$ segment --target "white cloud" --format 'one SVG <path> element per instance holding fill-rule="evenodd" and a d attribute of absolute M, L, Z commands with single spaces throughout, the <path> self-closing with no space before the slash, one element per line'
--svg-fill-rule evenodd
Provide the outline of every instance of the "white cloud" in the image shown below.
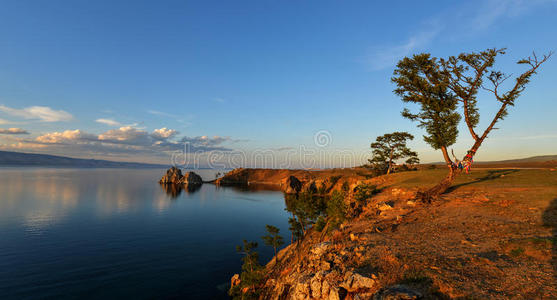
<path fill-rule="evenodd" d="M 9 129 L 0 128 L 0 134 L 29 134 L 29 132 L 23 129 L 19 128 L 7 128 Z"/>
<path fill-rule="evenodd" d="M 230 138 L 228 137 L 215 136 L 211 138 L 207 136 L 200 136 L 196 137 L 182 137 L 181 142 L 185 143 L 189 143 L 194 145 L 207 146 L 209 146 L 207 147 L 219 145 L 225 142 L 230 140 Z"/>
<path fill-rule="evenodd" d="M 162 127 L 164 128 L 156 129 L 155 129 L 151 135 L 153 138 L 158 139 L 166 139 L 170 138 L 174 136 L 178 133 L 176 130 L 165 128 L 167 127 Z"/>
<path fill-rule="evenodd" d="M 45 122 L 52 122 L 69 121 L 73 119 L 73 116 L 69 113 L 65 111 L 61 110 L 54 110 L 49 107 L 43 106 L 33 106 L 21 109 L 17 109 L 8 107 L 0 104 L 0 111 L 13 116 L 21 117 L 25 119 L 29 119 L 38 120 Z"/>
<path fill-rule="evenodd" d="M 99 123 L 111 126 L 119 126 L 123 125 L 121 123 L 111 119 L 109 119 L 100 118 L 95 121 L 98 123 Z"/>
<path fill-rule="evenodd" d="M 372 69 L 377 70 L 383 69 L 395 65 L 397 61 L 404 57 L 409 55 L 417 50 L 423 49 L 426 46 L 439 34 L 441 28 L 434 28 L 429 30 L 420 32 L 410 38 L 405 42 L 401 44 L 388 47 L 374 47 L 368 59 L 367 60 Z"/>
<path fill-rule="evenodd" d="M 479 6 L 478 10 L 471 20 L 471 27 L 476 30 L 483 30 L 488 28 L 494 24 L 500 19 L 519 16 L 538 6 L 550 3 L 557 3 L 555 0 L 488 0 L 482 2 L 483 5 Z"/>
<path fill-rule="evenodd" d="M 166 117 L 177 118 L 178 116 L 168 113 L 155 110 L 148 110 L 147 112 L 154 115 Z"/>
<path fill-rule="evenodd" d="M 96 139 L 96 135 L 86 133 L 80 130 L 76 129 L 77 130 L 66 130 L 62 132 L 55 132 L 49 133 L 39 136 L 35 140 L 38 142 L 45 144 L 64 144 L 77 142 L 82 141 L 93 141 Z"/>
<path fill-rule="evenodd" d="M 222 145 L 226 142 L 231 140 L 227 137 L 216 136 L 212 137 L 205 136 L 193 137 L 184 136 L 177 139 L 178 131 L 164 127 L 151 132 L 131 126 L 123 126 L 117 129 L 108 130 L 100 134 L 88 133 L 78 129 L 45 133 L 35 138 L 24 138 L 11 135 L 6 135 L 1 138 L 7 142 L 0 145 L 1 149 L 38 149 L 42 152 L 69 155 L 115 156 L 144 155 L 159 157 L 167 156 L 170 152 L 181 151 L 189 151 L 197 153 L 203 153 L 214 150 L 223 151 L 232 151 Z"/>

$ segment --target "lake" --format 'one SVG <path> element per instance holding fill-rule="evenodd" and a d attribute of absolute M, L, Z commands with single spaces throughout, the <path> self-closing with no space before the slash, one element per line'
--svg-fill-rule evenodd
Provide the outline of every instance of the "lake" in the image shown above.
<path fill-rule="evenodd" d="M 226 299 L 231 275 L 240 271 L 241 257 L 234 248 L 245 239 L 258 241 L 261 263 L 265 263 L 272 257 L 273 249 L 262 243 L 260 237 L 265 234 L 265 224 L 278 226 L 287 243 L 290 238 L 283 194 L 279 191 L 251 190 L 205 184 L 196 191 L 179 191 L 163 188 L 157 182 L 166 170 L 140 169 L 66 169 L 44 168 L 0 168 L 0 299 L 90 299 L 94 298 L 161 299 Z M 197 171 L 205 180 L 214 179 L 214 171 L 203 170 Z"/>

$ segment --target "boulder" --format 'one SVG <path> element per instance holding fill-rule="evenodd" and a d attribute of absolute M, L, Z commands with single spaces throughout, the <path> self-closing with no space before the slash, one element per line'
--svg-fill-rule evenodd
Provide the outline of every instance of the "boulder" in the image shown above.
<path fill-rule="evenodd" d="M 160 179 L 159 183 L 164 184 L 180 184 L 182 180 L 183 176 L 181 170 L 178 168 L 174 166 L 167 170 L 167 171 L 165 175 Z"/>
<path fill-rule="evenodd" d="M 349 271 L 345 273 L 344 282 L 339 285 L 344 288 L 349 292 L 353 292 L 355 291 L 374 288 L 376 284 L 376 280 L 373 279 L 354 272 Z"/>
<path fill-rule="evenodd" d="M 185 185 L 192 186 L 194 186 L 201 185 L 203 182 L 202 178 L 197 174 L 193 172 L 189 171 L 191 172 L 186 172 L 182 178 L 181 183 Z"/>
<path fill-rule="evenodd" d="M 287 179 L 283 188 L 283 191 L 287 194 L 296 194 L 300 192 L 302 188 L 302 184 L 300 180 L 294 176 L 289 176 Z"/>
<path fill-rule="evenodd" d="M 392 204 L 385 202 L 381 202 L 376 205 L 376 208 L 381 211 L 392 210 L 393 208 Z"/>
<path fill-rule="evenodd" d="M 231 286 L 230 284 L 231 288 L 232 288 L 240 284 L 241 282 L 239 274 L 234 274 L 231 279 Z"/>
<path fill-rule="evenodd" d="M 320 257 L 324 255 L 331 247 L 331 243 L 329 242 L 323 242 L 313 246 L 310 251 L 312 254 L 318 257 Z"/>

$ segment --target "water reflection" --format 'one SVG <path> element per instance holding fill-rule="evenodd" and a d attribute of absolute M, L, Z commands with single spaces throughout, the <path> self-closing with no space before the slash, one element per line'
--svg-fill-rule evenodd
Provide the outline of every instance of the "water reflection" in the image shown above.
<path fill-rule="evenodd" d="M 201 188 L 201 185 L 186 185 L 186 186 L 175 184 L 167 184 L 161 183 L 160 185 L 162 188 L 171 199 L 175 199 L 180 196 L 183 191 L 187 193 L 193 193 L 197 191 Z"/>
<path fill-rule="evenodd" d="M 115 297 L 139 299 L 184 298 L 205 299 L 226 298 L 226 293 L 216 290 L 216 286 L 229 281 L 230 276 L 239 271 L 241 262 L 234 249 L 242 239 L 257 240 L 265 234 L 265 224 L 277 225 L 283 233 L 288 231 L 287 214 L 284 210 L 284 200 L 281 192 L 262 191 L 261 187 L 227 188 L 207 184 L 195 189 L 186 189 L 158 185 L 157 180 L 165 170 L 103 169 L 34 169 L 0 168 L 0 299 L 12 299 L 111 298 Z M 272 248 L 261 247 L 262 262 L 271 258 Z"/>

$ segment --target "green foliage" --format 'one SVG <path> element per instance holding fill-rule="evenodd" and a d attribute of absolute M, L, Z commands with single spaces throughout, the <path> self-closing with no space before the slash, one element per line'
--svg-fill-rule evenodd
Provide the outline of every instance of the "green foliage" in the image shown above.
<path fill-rule="evenodd" d="M 406 144 L 408 140 L 413 140 L 414 136 L 406 132 L 392 132 L 394 133 L 385 134 L 376 138 L 376 142 L 372 143 L 371 145 L 373 156 L 369 161 L 373 169 L 387 173 L 392 170 L 392 166 L 395 161 L 404 158 L 408 158 L 408 161 L 414 162 L 418 161 L 417 153 L 409 149 Z"/>
<path fill-rule="evenodd" d="M 403 102 L 418 105 L 418 112 L 411 112 L 409 108 L 404 108 L 402 116 L 418 123 L 418 127 L 425 128 L 427 133 L 423 139 L 435 149 L 444 149 L 445 159 L 450 164 L 450 159 L 446 154 L 446 148 L 455 143 L 458 135 L 457 127 L 462 116 L 457 111 L 458 105 L 462 105 L 464 119 L 474 142 L 470 152 L 474 154 L 497 122 L 507 115 L 509 106 L 514 106 L 515 102 L 529 82 L 531 77 L 536 71 L 552 54 L 545 55 L 540 59 L 534 54 L 526 59 L 519 60 L 518 64 L 526 64 L 530 68 L 514 79 L 514 85 L 506 92 L 501 92 L 502 84 L 511 76 L 494 69 L 495 61 L 498 55 L 505 54 L 505 49 L 494 49 L 479 52 L 465 53 L 445 59 L 432 57 L 427 53 L 417 54 L 412 57 L 406 57 L 399 61 L 396 67 L 392 81 L 396 86 L 394 93 L 402 98 Z M 500 107 L 487 129 L 480 135 L 476 134 L 475 129 L 480 119 L 480 115 L 477 105 L 477 93 L 481 89 L 491 92 L 499 103 Z"/>
<path fill-rule="evenodd" d="M 300 241 L 304 234 L 304 231 L 301 224 L 298 220 L 296 216 L 293 215 L 293 216 L 288 219 L 289 226 L 289 230 L 291 231 L 293 239 L 293 241 Z"/>
<path fill-rule="evenodd" d="M 330 198 L 327 202 L 326 211 L 327 216 L 329 219 L 330 230 L 336 228 L 343 223 L 346 218 L 346 207 L 344 202 L 345 194 L 342 192 L 334 191 Z"/>
<path fill-rule="evenodd" d="M 284 244 L 284 242 L 283 237 L 279 235 L 280 229 L 274 226 L 270 225 L 266 225 L 266 229 L 268 233 L 269 234 L 262 237 L 262 238 L 265 244 L 270 246 L 273 247 L 276 261 L 278 261 L 277 253 L 277 249 Z"/>
<path fill-rule="evenodd" d="M 255 242 L 249 242 L 245 239 L 243 242 L 243 246 L 237 246 L 236 248 L 237 252 L 243 255 L 242 260 L 242 271 L 240 275 L 240 284 L 230 289 L 228 294 L 234 299 L 258 299 L 258 292 L 256 287 L 262 283 L 264 277 L 263 268 L 259 263 L 259 254 L 253 250 L 259 245 Z M 247 292 L 242 292 L 247 287 Z"/>
<path fill-rule="evenodd" d="M 326 218 L 322 215 L 320 216 L 319 216 L 316 222 L 313 226 L 315 229 L 316 230 L 320 232 L 323 230 L 327 223 L 327 222 Z"/>
<path fill-rule="evenodd" d="M 420 161 L 418 157 L 416 156 L 412 156 L 408 158 L 405 162 L 405 164 L 410 165 L 414 165 L 419 164 Z"/>
<path fill-rule="evenodd" d="M 430 54 L 418 54 L 410 58 L 407 57 L 398 62 L 392 80 L 396 85 L 395 94 L 401 97 L 402 101 L 406 103 L 413 103 L 419 105 L 419 112 L 413 113 L 407 108 L 403 109 L 402 116 L 411 120 L 419 122 L 418 127 L 425 128 L 427 134 L 423 139 L 435 149 L 439 149 L 443 147 L 447 147 L 455 143 L 458 135 L 458 131 L 457 127 L 460 120 L 460 116 L 456 111 L 458 101 L 455 95 L 450 91 L 448 82 L 445 74 L 441 69 L 438 59 L 430 57 Z"/>
<path fill-rule="evenodd" d="M 354 199 L 360 203 L 363 203 L 374 195 L 379 192 L 379 191 L 375 185 L 367 184 L 359 184 L 355 189 Z"/>
<path fill-rule="evenodd" d="M 325 209 L 325 205 L 322 198 L 309 193 L 301 193 L 297 195 L 285 195 L 286 209 L 293 215 L 289 219 L 290 229 L 295 240 L 300 240 L 305 234 L 310 227 L 314 224 Z"/>
<path fill-rule="evenodd" d="M 243 240 L 243 246 L 237 246 L 236 249 L 237 252 L 243 255 L 242 262 L 243 262 L 242 269 L 244 271 L 255 271 L 260 267 L 259 262 L 259 254 L 253 249 L 257 248 L 258 244 L 257 242 L 248 242 L 247 240 Z"/>

